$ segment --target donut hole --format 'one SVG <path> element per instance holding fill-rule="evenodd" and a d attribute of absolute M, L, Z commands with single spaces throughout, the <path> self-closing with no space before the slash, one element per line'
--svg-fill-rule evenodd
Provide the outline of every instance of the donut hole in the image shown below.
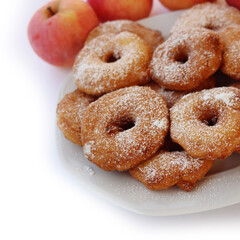
<path fill-rule="evenodd" d="M 183 64 L 184 64 L 188 61 L 189 57 L 187 53 L 183 51 L 182 51 L 178 53 L 177 53 L 174 58 L 175 61 L 180 63 Z"/>
<path fill-rule="evenodd" d="M 132 129 L 135 125 L 135 120 L 131 118 L 123 118 L 117 121 L 113 122 L 107 126 L 107 133 L 109 134 L 113 134 L 125 131 Z"/>
<path fill-rule="evenodd" d="M 218 116 L 215 114 L 211 114 L 211 113 L 206 115 L 201 119 L 202 123 L 203 123 L 208 126 L 211 127 L 216 125 L 218 121 Z"/>
<path fill-rule="evenodd" d="M 116 54 L 112 52 L 108 54 L 104 60 L 104 62 L 109 63 L 113 63 L 119 60 L 120 58 L 121 60 L 121 58 L 120 54 Z"/>
<path fill-rule="evenodd" d="M 127 120 L 121 123 L 119 127 L 119 131 L 126 131 L 134 127 L 135 126 L 135 122 L 131 119 Z"/>
<path fill-rule="evenodd" d="M 219 27 L 215 26 L 212 24 L 208 24 L 204 26 L 204 28 L 210 30 L 214 31 L 218 31 L 219 29 Z"/>

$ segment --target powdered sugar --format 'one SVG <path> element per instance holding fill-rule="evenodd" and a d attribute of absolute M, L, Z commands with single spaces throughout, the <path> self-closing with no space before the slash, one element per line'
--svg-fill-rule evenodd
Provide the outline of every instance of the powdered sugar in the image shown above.
<path fill-rule="evenodd" d="M 105 95 L 90 105 L 83 121 L 83 142 L 88 145 L 90 141 L 94 141 L 94 147 L 91 147 L 91 155 L 87 154 L 90 147 L 84 147 L 85 153 L 92 162 L 99 164 L 103 168 L 108 170 L 111 169 L 125 170 L 150 157 L 163 143 L 169 127 L 168 116 L 168 110 L 162 97 L 149 88 L 145 87 L 128 87 Z M 131 124 L 130 128 L 125 129 L 124 125 Z"/>
<path fill-rule="evenodd" d="M 83 48 L 77 58 L 73 68 L 73 72 L 75 83 L 81 90 L 94 95 L 99 95 L 119 88 L 137 84 L 141 85 L 149 80 L 147 69 L 152 56 L 152 51 L 148 45 L 140 38 L 134 34 L 127 32 L 123 32 L 115 36 L 111 35 L 103 35 L 93 40 Z M 112 56 L 117 60 L 114 62 L 108 63 L 108 57 Z"/>
<path fill-rule="evenodd" d="M 83 147 L 84 151 L 84 154 L 88 157 L 93 157 L 92 150 L 93 145 L 94 147 L 95 142 L 94 141 L 90 141 L 86 143 L 86 145 L 85 143 Z"/>
<path fill-rule="evenodd" d="M 77 144 L 82 145 L 81 140 L 81 123 L 82 119 L 87 107 L 91 102 L 95 100 L 95 98 L 91 96 L 87 95 L 83 93 L 77 89 L 77 90 L 74 91 L 65 95 L 61 101 L 59 103 L 57 109 L 57 124 L 67 139 Z"/>
<path fill-rule="evenodd" d="M 220 4 L 209 3 L 205 3 L 203 4 L 199 4 L 193 7 L 182 14 L 177 20 L 171 31 L 172 34 L 184 30 L 196 27 L 204 27 L 208 29 L 211 29 L 215 31 L 218 31 L 230 25 L 235 24 L 240 24 L 240 14 L 238 10 L 232 7 L 219 5 Z"/>
<path fill-rule="evenodd" d="M 198 171 L 200 168 L 204 163 L 204 161 L 199 159 L 195 159 L 190 156 L 185 152 L 172 152 L 170 153 L 166 152 L 162 152 L 151 160 L 148 164 L 139 167 L 140 171 L 144 173 L 147 181 L 153 181 L 151 182 L 162 180 L 167 177 L 171 178 L 172 177 L 177 177 L 173 175 L 177 171 L 181 175 L 185 172 L 191 173 L 195 171 Z"/>
<path fill-rule="evenodd" d="M 75 170 L 79 172 L 83 170 L 83 171 L 87 173 L 91 176 L 94 176 L 96 174 L 92 167 L 91 167 L 84 165 L 81 167 L 77 167 Z"/>
<path fill-rule="evenodd" d="M 164 41 L 164 39 L 160 31 L 155 30 L 147 28 L 135 22 L 127 20 L 117 20 L 115 21 L 109 21 L 102 24 L 101 24 L 93 30 L 91 31 L 86 40 L 85 44 L 88 44 L 90 41 L 99 36 L 107 34 L 113 34 L 115 35 L 120 33 L 121 32 L 125 31 L 133 33 L 137 35 L 144 40 L 154 49 L 160 44 Z"/>
<path fill-rule="evenodd" d="M 87 171 L 90 176 L 94 176 L 95 174 L 95 172 L 91 167 L 85 166 L 84 171 L 85 169 L 86 173 Z"/>
<path fill-rule="evenodd" d="M 168 188 L 178 183 L 183 180 L 187 183 L 189 178 L 191 185 L 204 176 L 212 166 L 214 162 L 193 158 L 185 152 L 168 152 L 161 151 L 157 155 L 145 162 L 140 165 L 134 169 L 130 170 L 130 173 L 136 178 L 141 181 L 151 189 L 161 189 Z M 186 190 L 189 184 L 185 184 L 180 186 Z"/>
<path fill-rule="evenodd" d="M 160 129 L 167 129 L 168 127 L 168 123 L 167 119 L 163 119 L 159 120 L 155 120 L 153 123 L 153 125 L 158 127 Z"/>
<path fill-rule="evenodd" d="M 225 104 L 230 105 L 230 101 L 236 94 L 234 92 L 230 92 L 224 93 L 225 92 L 217 94 L 214 96 L 216 100 L 220 100 L 224 102 Z"/>
<path fill-rule="evenodd" d="M 224 47 L 223 58 L 221 69 L 222 72 L 226 74 L 235 79 L 240 79 L 240 37 L 239 39 L 240 33 L 240 25 L 234 25 L 225 29 L 220 34 Z"/>
<path fill-rule="evenodd" d="M 240 141 L 240 92 L 238 89 L 229 87 L 223 87 L 203 91 L 196 93 L 188 94 L 172 107 L 171 112 L 171 136 L 174 141 L 178 143 L 193 156 L 208 159 L 224 158 L 230 155 L 236 148 Z M 205 123 L 214 118 L 214 126 L 207 126 Z"/>
<path fill-rule="evenodd" d="M 199 86 L 201 82 L 205 81 L 206 79 L 217 71 L 221 63 L 221 46 L 217 35 L 210 31 L 196 28 L 198 29 L 193 29 L 172 35 L 169 39 L 158 47 L 154 53 L 150 66 L 150 74 L 153 80 L 166 89 L 182 91 L 190 91 Z"/>
<path fill-rule="evenodd" d="M 237 95 L 236 91 L 220 91 L 215 93 L 215 91 L 206 91 L 203 95 L 202 97 L 204 101 L 211 101 L 213 105 L 215 100 L 216 101 L 219 102 L 224 103 L 228 106 L 231 107 L 234 101 L 233 101 L 237 96 Z M 228 88 L 229 90 L 232 88 Z"/>

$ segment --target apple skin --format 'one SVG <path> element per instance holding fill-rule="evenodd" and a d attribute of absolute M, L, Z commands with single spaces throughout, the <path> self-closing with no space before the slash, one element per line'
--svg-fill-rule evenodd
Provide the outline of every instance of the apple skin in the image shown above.
<path fill-rule="evenodd" d="M 152 8 L 153 0 L 88 0 L 86 1 L 90 4 L 97 14 L 99 18 L 102 22 L 113 20 L 124 19 L 133 20 L 138 20 L 149 16 L 150 13 Z"/>
<path fill-rule="evenodd" d="M 217 0 L 159 0 L 163 6 L 164 5 L 167 8 L 171 10 L 177 10 L 186 9 L 191 7 L 197 4 L 208 2 L 214 2 Z"/>
<path fill-rule="evenodd" d="M 94 11 L 89 4 L 85 3 L 80 0 L 56 0 L 45 5 L 34 14 L 28 26 L 28 37 L 32 47 L 39 57 L 51 64 L 57 66 L 63 66 L 67 67 L 72 66 L 76 56 L 83 46 L 85 40 L 89 32 L 99 24 L 98 18 Z"/>
<path fill-rule="evenodd" d="M 238 0 L 226 0 L 227 3 L 231 6 L 235 7 L 240 10 L 240 1 Z"/>

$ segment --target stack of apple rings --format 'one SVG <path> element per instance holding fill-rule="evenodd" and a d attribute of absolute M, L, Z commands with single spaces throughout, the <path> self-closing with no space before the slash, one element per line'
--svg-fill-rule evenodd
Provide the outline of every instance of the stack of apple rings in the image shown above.
<path fill-rule="evenodd" d="M 121 20 L 103 23 L 92 31 L 89 35 L 82 50 L 78 54 L 73 67 L 73 76 L 77 89 L 73 92 L 66 94 L 59 103 L 57 109 L 57 125 L 68 140 L 82 147 L 86 158 L 97 166 L 106 171 L 129 171 L 132 176 L 143 183 L 146 187 L 152 190 L 166 189 L 176 185 L 186 192 L 193 189 L 197 181 L 202 179 L 212 167 L 216 160 L 221 161 L 235 152 L 240 152 L 240 12 L 232 7 L 222 7 L 213 3 L 206 3 L 197 5 L 183 13 L 177 20 L 168 39 L 164 41 L 161 33 L 130 21 Z"/>

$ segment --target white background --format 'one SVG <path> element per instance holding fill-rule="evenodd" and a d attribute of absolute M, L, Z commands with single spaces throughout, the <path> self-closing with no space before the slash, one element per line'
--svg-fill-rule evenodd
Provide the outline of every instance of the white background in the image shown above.
<path fill-rule="evenodd" d="M 70 70 L 53 67 L 39 59 L 34 53 L 29 45 L 26 34 L 28 22 L 35 11 L 48 1 L 45 0 L 7 0 L 1 2 L 0 26 L 1 30 L 0 44 L 1 78 L 0 110 L 1 114 L 0 134 L 1 138 L 0 194 L 0 239 L 119 239 L 200 239 L 204 238 L 225 239 L 239 239 L 240 204 L 225 208 L 204 213 L 173 217 L 145 217 L 124 210 L 102 199 L 89 189 L 82 187 L 77 180 L 66 171 L 57 158 L 54 140 L 55 114 L 57 93 L 59 86 Z"/>

